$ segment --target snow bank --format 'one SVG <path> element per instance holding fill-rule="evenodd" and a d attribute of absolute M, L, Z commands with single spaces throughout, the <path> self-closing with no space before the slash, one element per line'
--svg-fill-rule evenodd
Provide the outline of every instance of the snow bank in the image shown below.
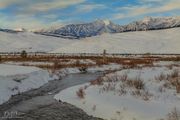
<path fill-rule="evenodd" d="M 165 118 L 169 112 L 170 112 L 176 107 L 177 110 L 180 110 L 180 98 L 178 93 L 177 95 L 175 88 L 163 88 L 161 91 L 160 88 L 162 88 L 164 82 L 156 80 L 156 77 L 162 74 L 171 74 L 173 70 L 177 69 L 180 70 L 178 67 L 170 69 L 166 67 L 146 67 L 148 68 L 136 69 L 130 69 L 119 71 L 115 73 L 108 74 L 104 79 L 105 80 L 104 85 L 99 86 L 95 85 L 91 85 L 88 83 L 80 85 L 65 89 L 58 94 L 54 96 L 55 99 L 64 101 L 74 105 L 82 109 L 90 115 L 110 120 L 147 120 L 155 120 Z M 121 95 L 119 93 L 119 86 L 123 84 L 120 80 L 109 84 L 115 85 L 115 90 L 106 91 L 102 92 L 103 86 L 108 84 L 106 82 L 106 78 L 118 75 L 119 76 L 125 75 L 123 74 L 127 74 L 130 79 L 136 78 L 139 74 L 141 78 L 145 84 L 145 89 L 149 94 L 149 100 L 144 100 L 142 95 L 138 97 L 131 94 L 134 89 L 128 87 L 122 88 L 128 93 Z M 86 86 L 90 86 L 84 89 L 85 93 L 85 99 L 79 99 L 76 93 L 79 89 L 79 88 L 83 88 Z"/>
<path fill-rule="evenodd" d="M 111 63 L 112 64 L 97 66 L 89 67 L 85 70 L 87 71 L 80 71 L 80 69 L 76 67 L 74 68 L 64 68 L 57 71 L 56 70 L 56 74 L 62 77 L 69 74 L 73 74 L 85 72 L 93 73 L 98 72 L 103 72 L 113 70 L 118 70 L 122 68 L 122 65 Z"/>
<path fill-rule="evenodd" d="M 0 104 L 1 104 L 7 101 L 13 95 L 30 90 L 36 88 L 37 88 L 43 85 L 49 81 L 55 79 L 55 76 L 51 77 L 47 71 L 45 70 L 40 69 L 35 67 L 28 67 L 12 65 L 0 64 Z"/>

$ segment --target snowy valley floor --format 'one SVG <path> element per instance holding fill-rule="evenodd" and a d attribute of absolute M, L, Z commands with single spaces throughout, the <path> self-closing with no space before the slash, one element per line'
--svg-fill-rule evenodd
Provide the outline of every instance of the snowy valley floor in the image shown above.
<path fill-rule="evenodd" d="M 180 62 L 157 62 L 150 66 L 141 66 L 133 68 L 122 69 L 122 70 L 107 74 L 103 77 L 97 79 L 88 83 L 68 88 L 62 91 L 53 98 L 72 104 L 82 109 L 90 115 L 91 115 L 109 120 L 160 120 L 164 119 L 171 120 L 180 120 L 180 74 L 179 76 L 180 68 Z"/>
<path fill-rule="evenodd" d="M 17 111 L 20 117 L 25 120 L 26 119 L 32 120 L 36 119 L 41 120 L 47 119 L 48 120 L 54 119 L 65 120 L 97 120 L 98 118 L 93 117 L 98 117 L 110 120 L 158 120 L 162 119 L 167 120 L 179 120 L 180 110 L 180 77 L 179 79 L 180 65 L 179 56 L 154 56 L 144 55 L 146 56 L 141 56 L 119 57 L 121 58 L 111 57 L 103 58 L 99 56 L 95 57 L 69 57 L 65 58 L 49 56 L 41 57 L 33 56 L 29 56 L 26 58 L 21 58 L 18 56 L 2 56 L 0 67 L 0 116 L 4 116 L 4 111 Z"/>

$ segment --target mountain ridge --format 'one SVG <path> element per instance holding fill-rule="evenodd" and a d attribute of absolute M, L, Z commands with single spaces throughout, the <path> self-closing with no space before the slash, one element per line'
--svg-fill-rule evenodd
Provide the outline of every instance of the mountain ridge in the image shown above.
<path fill-rule="evenodd" d="M 126 25 L 120 25 L 116 24 L 111 21 L 107 20 L 97 20 L 93 22 L 88 23 L 76 24 L 72 24 L 66 25 L 62 27 L 49 31 L 43 30 L 43 32 L 41 31 L 35 31 L 35 33 L 40 34 L 51 36 L 67 38 L 79 39 L 80 38 L 90 37 L 103 34 L 104 33 L 118 33 L 134 31 L 139 31 L 154 30 L 165 29 L 177 27 L 180 27 L 180 17 L 178 16 L 176 17 L 155 17 L 157 18 L 149 17 L 145 17 L 143 20 L 137 21 L 132 22 Z"/>
<path fill-rule="evenodd" d="M 66 25 L 62 26 L 51 27 L 47 29 L 43 29 L 35 31 L 31 31 L 37 34 L 41 34 L 42 35 L 58 37 L 70 39 L 78 39 L 95 36 L 100 35 L 104 33 L 118 33 L 127 32 L 140 31 L 155 30 L 172 28 L 176 27 L 180 27 L 180 16 L 175 16 L 177 17 L 145 17 L 144 19 L 137 21 L 132 22 L 126 25 L 120 25 L 116 24 L 109 20 L 99 20 L 99 19 L 92 22 L 87 23 L 71 24 Z M 0 31 L 5 32 L 12 33 L 26 32 L 28 31 L 24 29 L 25 28 L 12 30 L 10 29 L 4 29 L 0 28 Z"/>

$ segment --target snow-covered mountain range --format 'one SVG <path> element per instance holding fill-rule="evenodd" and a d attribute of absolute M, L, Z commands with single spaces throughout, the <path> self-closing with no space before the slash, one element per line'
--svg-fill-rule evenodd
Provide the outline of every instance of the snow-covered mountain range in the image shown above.
<path fill-rule="evenodd" d="M 24 32 L 28 31 L 27 30 L 23 28 L 17 28 L 13 30 L 14 29 L 4 29 L 0 28 L 1 33 L 2 32 L 13 33 Z"/>
<path fill-rule="evenodd" d="M 11 30 L 7 29 L 0 29 L 0 52 L 19 52 L 23 50 L 30 52 L 40 52 L 63 53 L 102 53 L 105 48 L 108 53 L 180 53 L 180 46 L 179 48 L 180 42 L 180 17 L 155 18 L 147 17 L 140 21 L 134 22 L 123 26 L 117 25 L 107 20 L 96 20 L 95 22 L 83 24 L 74 24 L 68 25 L 61 27 L 54 27 L 47 30 L 43 30 L 34 32 L 28 32 L 28 30 L 20 29 Z M 77 40 L 77 38 L 81 38 L 83 40 Z M 58 37 L 51 37 L 53 36 L 60 36 Z M 117 34 L 111 34 L 115 32 Z M 64 39 L 66 38 L 72 38 L 70 39 Z M 172 28 L 170 29 L 165 29 L 166 28 Z M 159 30 L 163 29 L 165 30 Z"/>
<path fill-rule="evenodd" d="M 150 17 L 146 17 L 142 20 L 133 22 L 129 24 L 125 25 L 119 25 L 107 20 L 97 20 L 93 22 L 89 23 L 77 24 L 73 24 L 67 25 L 62 27 L 49 30 L 48 28 L 48 30 L 42 29 L 44 30 L 35 31 L 35 33 L 51 36 L 66 38 L 81 38 L 94 36 L 99 35 L 103 33 L 118 33 L 132 31 L 139 31 L 154 30 L 171 28 L 176 27 L 180 27 L 180 17 L 165 17 L 159 18 L 161 17 L 154 18 Z"/>

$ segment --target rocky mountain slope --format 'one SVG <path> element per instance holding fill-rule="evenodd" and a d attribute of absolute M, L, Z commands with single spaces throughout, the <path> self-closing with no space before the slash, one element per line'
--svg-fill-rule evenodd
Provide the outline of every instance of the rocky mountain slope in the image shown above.
<path fill-rule="evenodd" d="M 63 27 L 53 29 L 49 30 L 41 30 L 34 32 L 36 33 L 51 36 L 66 38 L 74 38 L 76 39 L 81 38 L 94 36 L 99 35 L 105 33 L 117 33 L 133 31 L 139 31 L 154 30 L 165 29 L 169 28 L 180 27 L 180 17 L 166 17 L 158 18 L 146 17 L 142 20 L 133 22 L 129 24 L 125 25 L 119 25 L 107 20 L 97 20 L 93 22 L 89 23 L 77 24 L 73 24 L 67 25 Z"/>

